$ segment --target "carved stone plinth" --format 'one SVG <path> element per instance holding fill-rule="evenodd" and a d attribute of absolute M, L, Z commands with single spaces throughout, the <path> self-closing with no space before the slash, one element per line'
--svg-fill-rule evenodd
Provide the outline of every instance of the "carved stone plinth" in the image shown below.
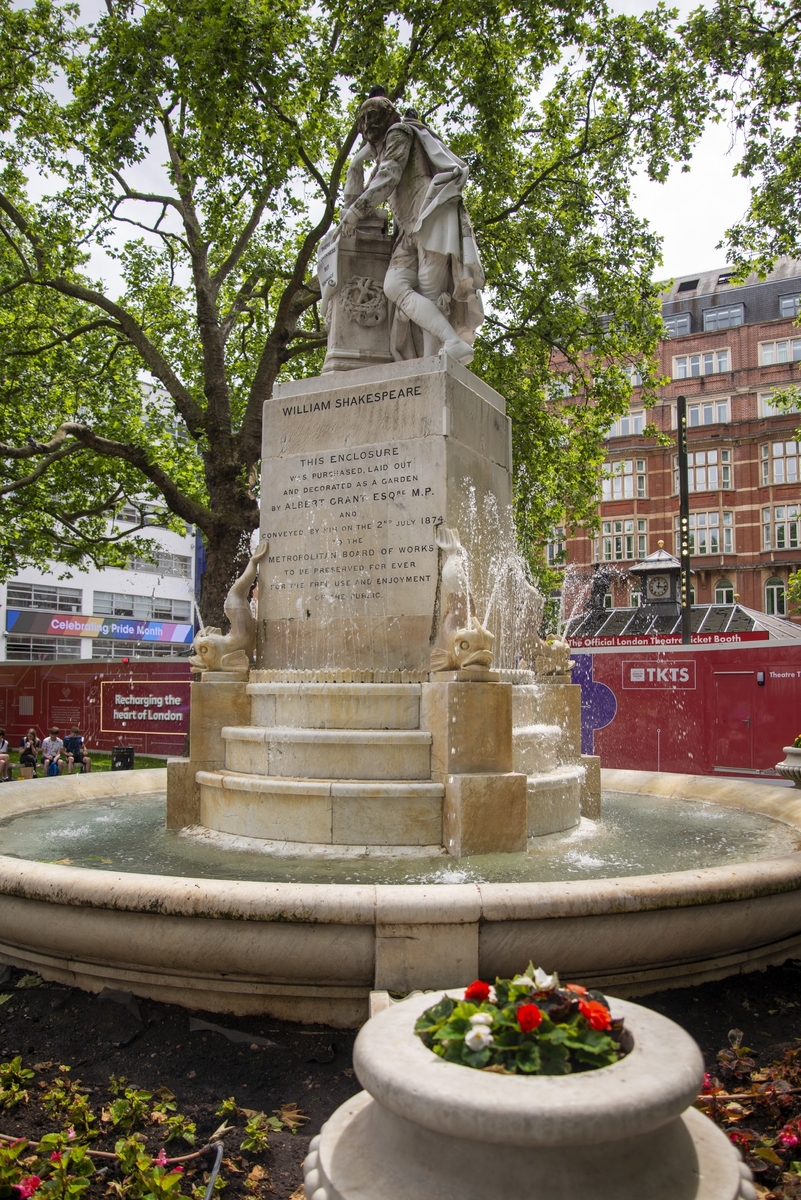
<path fill-rule="evenodd" d="M 383 292 L 383 283 L 394 240 L 388 235 L 386 216 L 361 221 L 354 238 L 340 238 L 335 250 L 336 291 L 329 302 L 326 318 L 329 337 L 323 372 L 345 371 L 394 361 L 390 350 L 390 306 Z"/>

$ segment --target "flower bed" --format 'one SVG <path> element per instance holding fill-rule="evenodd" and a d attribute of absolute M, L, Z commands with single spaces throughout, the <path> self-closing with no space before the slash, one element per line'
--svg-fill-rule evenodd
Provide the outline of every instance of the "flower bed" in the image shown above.
<path fill-rule="evenodd" d="M 512 979 L 497 979 L 494 986 L 478 979 L 467 987 L 463 1001 L 446 996 L 419 1017 L 414 1029 L 425 1045 L 446 1061 L 501 1074 L 561 1075 L 613 1065 L 626 1053 L 621 1044 L 624 1020 L 613 1018 L 604 994 L 573 983 L 561 986 L 556 973 L 550 974 L 530 963 L 526 971 Z"/>

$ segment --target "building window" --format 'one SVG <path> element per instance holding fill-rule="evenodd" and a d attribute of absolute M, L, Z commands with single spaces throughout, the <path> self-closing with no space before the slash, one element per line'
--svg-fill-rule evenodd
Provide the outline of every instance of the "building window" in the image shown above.
<path fill-rule="evenodd" d="M 616 561 L 640 559 L 647 555 L 647 519 L 621 519 L 602 522 L 601 555 L 603 561 Z"/>
<path fill-rule="evenodd" d="M 38 609 L 54 612 L 71 612 L 80 613 L 82 604 L 82 590 L 78 589 L 37 584 L 30 584 L 13 581 L 7 584 L 7 604 L 9 608 Z"/>
<path fill-rule="evenodd" d="M 704 310 L 703 315 L 703 327 L 705 331 L 719 330 L 742 325 L 744 321 L 744 304 L 739 304 L 722 307 L 717 307 Z"/>
<path fill-rule="evenodd" d="M 632 387 L 638 387 L 642 386 L 643 378 L 641 371 L 635 366 L 631 364 L 627 364 L 624 369 L 630 382 Z"/>
<path fill-rule="evenodd" d="M 645 425 L 645 417 L 644 410 L 635 410 L 615 420 L 605 436 L 611 437 L 642 435 Z"/>
<path fill-rule="evenodd" d="M 126 658 L 134 660 L 176 658 L 184 657 L 190 652 L 190 648 L 180 643 L 146 643 L 105 638 L 97 638 L 92 640 L 92 659 L 115 660 Z"/>
<path fill-rule="evenodd" d="M 565 558 L 565 534 L 564 527 L 555 527 L 552 531 L 552 535 L 546 545 L 546 554 L 548 565 L 553 566 L 563 563 Z"/>
<path fill-rule="evenodd" d="M 730 605 L 734 603 L 734 587 L 728 579 L 722 579 L 717 581 L 715 586 L 714 599 L 715 604 L 724 605 Z"/>
<path fill-rule="evenodd" d="M 722 489 L 726 490 L 732 487 L 731 450 L 707 450 L 688 453 L 688 480 L 690 492 L 700 492 Z M 674 492 L 679 493 L 679 480 L 678 457 L 674 461 Z"/>
<path fill-rule="evenodd" d="M 605 592 L 603 600 L 603 605 L 604 609 L 613 609 L 613 596 L 611 592 Z"/>
<path fill-rule="evenodd" d="M 122 616 L 145 620 L 162 620 L 182 622 L 190 621 L 192 616 L 191 603 L 187 600 L 173 599 L 95 591 L 94 596 L 93 611 L 94 615 Z"/>
<path fill-rule="evenodd" d="M 630 596 L 630 607 L 641 607 L 642 597 L 640 589 L 632 589 Z"/>
<path fill-rule="evenodd" d="M 548 396 L 550 400 L 557 400 L 569 397 L 574 394 L 574 386 L 570 376 L 558 375 L 552 375 L 548 385 Z"/>
<path fill-rule="evenodd" d="M 780 550 L 795 549 L 799 548 L 799 533 L 801 508 L 798 504 L 777 506 L 772 510 L 768 506 L 762 510 L 763 528 L 763 549 L 767 551 L 774 549 Z"/>
<path fill-rule="evenodd" d="M 729 422 L 729 400 L 716 400 L 687 405 L 687 422 L 689 427 L 697 427 Z"/>
<path fill-rule="evenodd" d="M 689 551 L 691 555 L 733 553 L 733 516 L 731 512 L 696 512 L 689 515 Z M 675 537 L 676 555 L 680 554 L 680 541 L 679 518 L 675 517 Z"/>
<path fill-rule="evenodd" d="M 604 478 L 602 482 L 602 500 L 607 501 L 646 497 L 646 465 L 645 460 L 621 460 L 607 465 L 611 475 Z"/>
<path fill-rule="evenodd" d="M 760 365 L 771 365 L 793 361 L 801 361 L 801 338 L 794 338 L 760 343 L 759 348 Z"/>
<path fill-rule="evenodd" d="M 80 659 L 80 639 L 43 636 L 26 636 L 9 634 L 6 643 L 6 661 L 59 661 Z"/>
<path fill-rule="evenodd" d="M 761 450 L 761 477 L 762 487 L 770 484 L 797 483 L 799 479 L 799 443 L 795 441 L 788 441 L 762 445 Z"/>
<path fill-rule="evenodd" d="M 667 338 L 672 338 L 685 335 L 691 333 L 691 315 L 688 311 L 670 316 L 663 317 L 663 322 L 665 329 Z"/>
<path fill-rule="evenodd" d="M 690 355 L 676 356 L 673 360 L 673 379 L 679 379 L 693 378 L 729 371 L 729 349 L 712 351 Z"/>
<path fill-rule="evenodd" d="M 127 565 L 128 570 L 144 573 L 176 576 L 191 579 L 192 557 L 162 551 L 159 551 L 156 556 L 156 561 L 152 562 L 142 557 L 132 556 Z"/>
<path fill-rule="evenodd" d="M 789 318 L 793 318 L 799 315 L 801 304 L 801 293 L 779 296 L 779 313 L 780 317 Z"/>
<path fill-rule="evenodd" d="M 786 615 L 786 596 L 785 585 L 783 581 L 777 577 L 773 577 L 766 582 L 765 589 L 765 612 L 769 615 L 773 615 L 782 616 Z"/>
<path fill-rule="evenodd" d="M 760 395 L 760 415 L 764 417 L 772 417 L 782 415 L 789 413 L 796 413 L 800 411 L 798 405 L 784 406 L 780 408 L 774 402 L 774 392 L 764 393 Z"/>

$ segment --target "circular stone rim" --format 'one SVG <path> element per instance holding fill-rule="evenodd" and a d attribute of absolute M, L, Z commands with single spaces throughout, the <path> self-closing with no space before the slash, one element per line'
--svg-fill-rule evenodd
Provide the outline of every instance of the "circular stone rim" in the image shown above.
<path fill-rule="evenodd" d="M 704 1063 L 698 1046 L 684 1030 L 664 1016 L 636 1004 L 609 997 L 614 1016 L 623 1017 L 634 1042 L 632 1050 L 614 1065 L 567 1076 L 504 1076 L 447 1062 L 428 1049 L 414 1032 L 416 1018 L 446 995 L 461 998 L 464 991 L 458 989 L 414 995 L 378 1014 L 363 1026 L 354 1045 L 354 1068 L 361 1083 L 379 1104 L 416 1125 L 453 1137 L 516 1146 L 545 1146 L 613 1142 L 646 1133 L 678 1117 L 695 1099 L 703 1079 Z"/>

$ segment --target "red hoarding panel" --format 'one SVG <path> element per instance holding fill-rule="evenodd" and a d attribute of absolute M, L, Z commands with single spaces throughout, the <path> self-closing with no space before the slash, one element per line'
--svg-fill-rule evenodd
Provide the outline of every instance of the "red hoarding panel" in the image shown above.
<path fill-rule="evenodd" d="M 589 653 L 574 650 L 574 681 L 582 686 L 582 749 L 599 755 L 603 767 L 708 774 L 724 771 L 769 771 L 783 756 L 783 750 L 801 731 L 801 648 L 798 644 L 764 643 L 727 649 L 643 651 L 624 650 Z"/>
<path fill-rule="evenodd" d="M 31 725 L 41 738 L 52 725 L 58 726 L 62 734 L 71 724 L 78 724 L 89 748 L 108 750 L 119 744 L 132 745 L 138 752 L 169 756 L 184 754 L 188 722 L 190 670 L 188 662 L 175 660 L 107 663 L 88 660 L 68 663 L 0 663 L 0 710 L 5 702 L 4 727 L 13 746 Z M 117 696 L 133 702 L 121 706 L 115 702 Z M 125 717 L 114 717 L 115 708 L 118 713 L 131 713 Z"/>

